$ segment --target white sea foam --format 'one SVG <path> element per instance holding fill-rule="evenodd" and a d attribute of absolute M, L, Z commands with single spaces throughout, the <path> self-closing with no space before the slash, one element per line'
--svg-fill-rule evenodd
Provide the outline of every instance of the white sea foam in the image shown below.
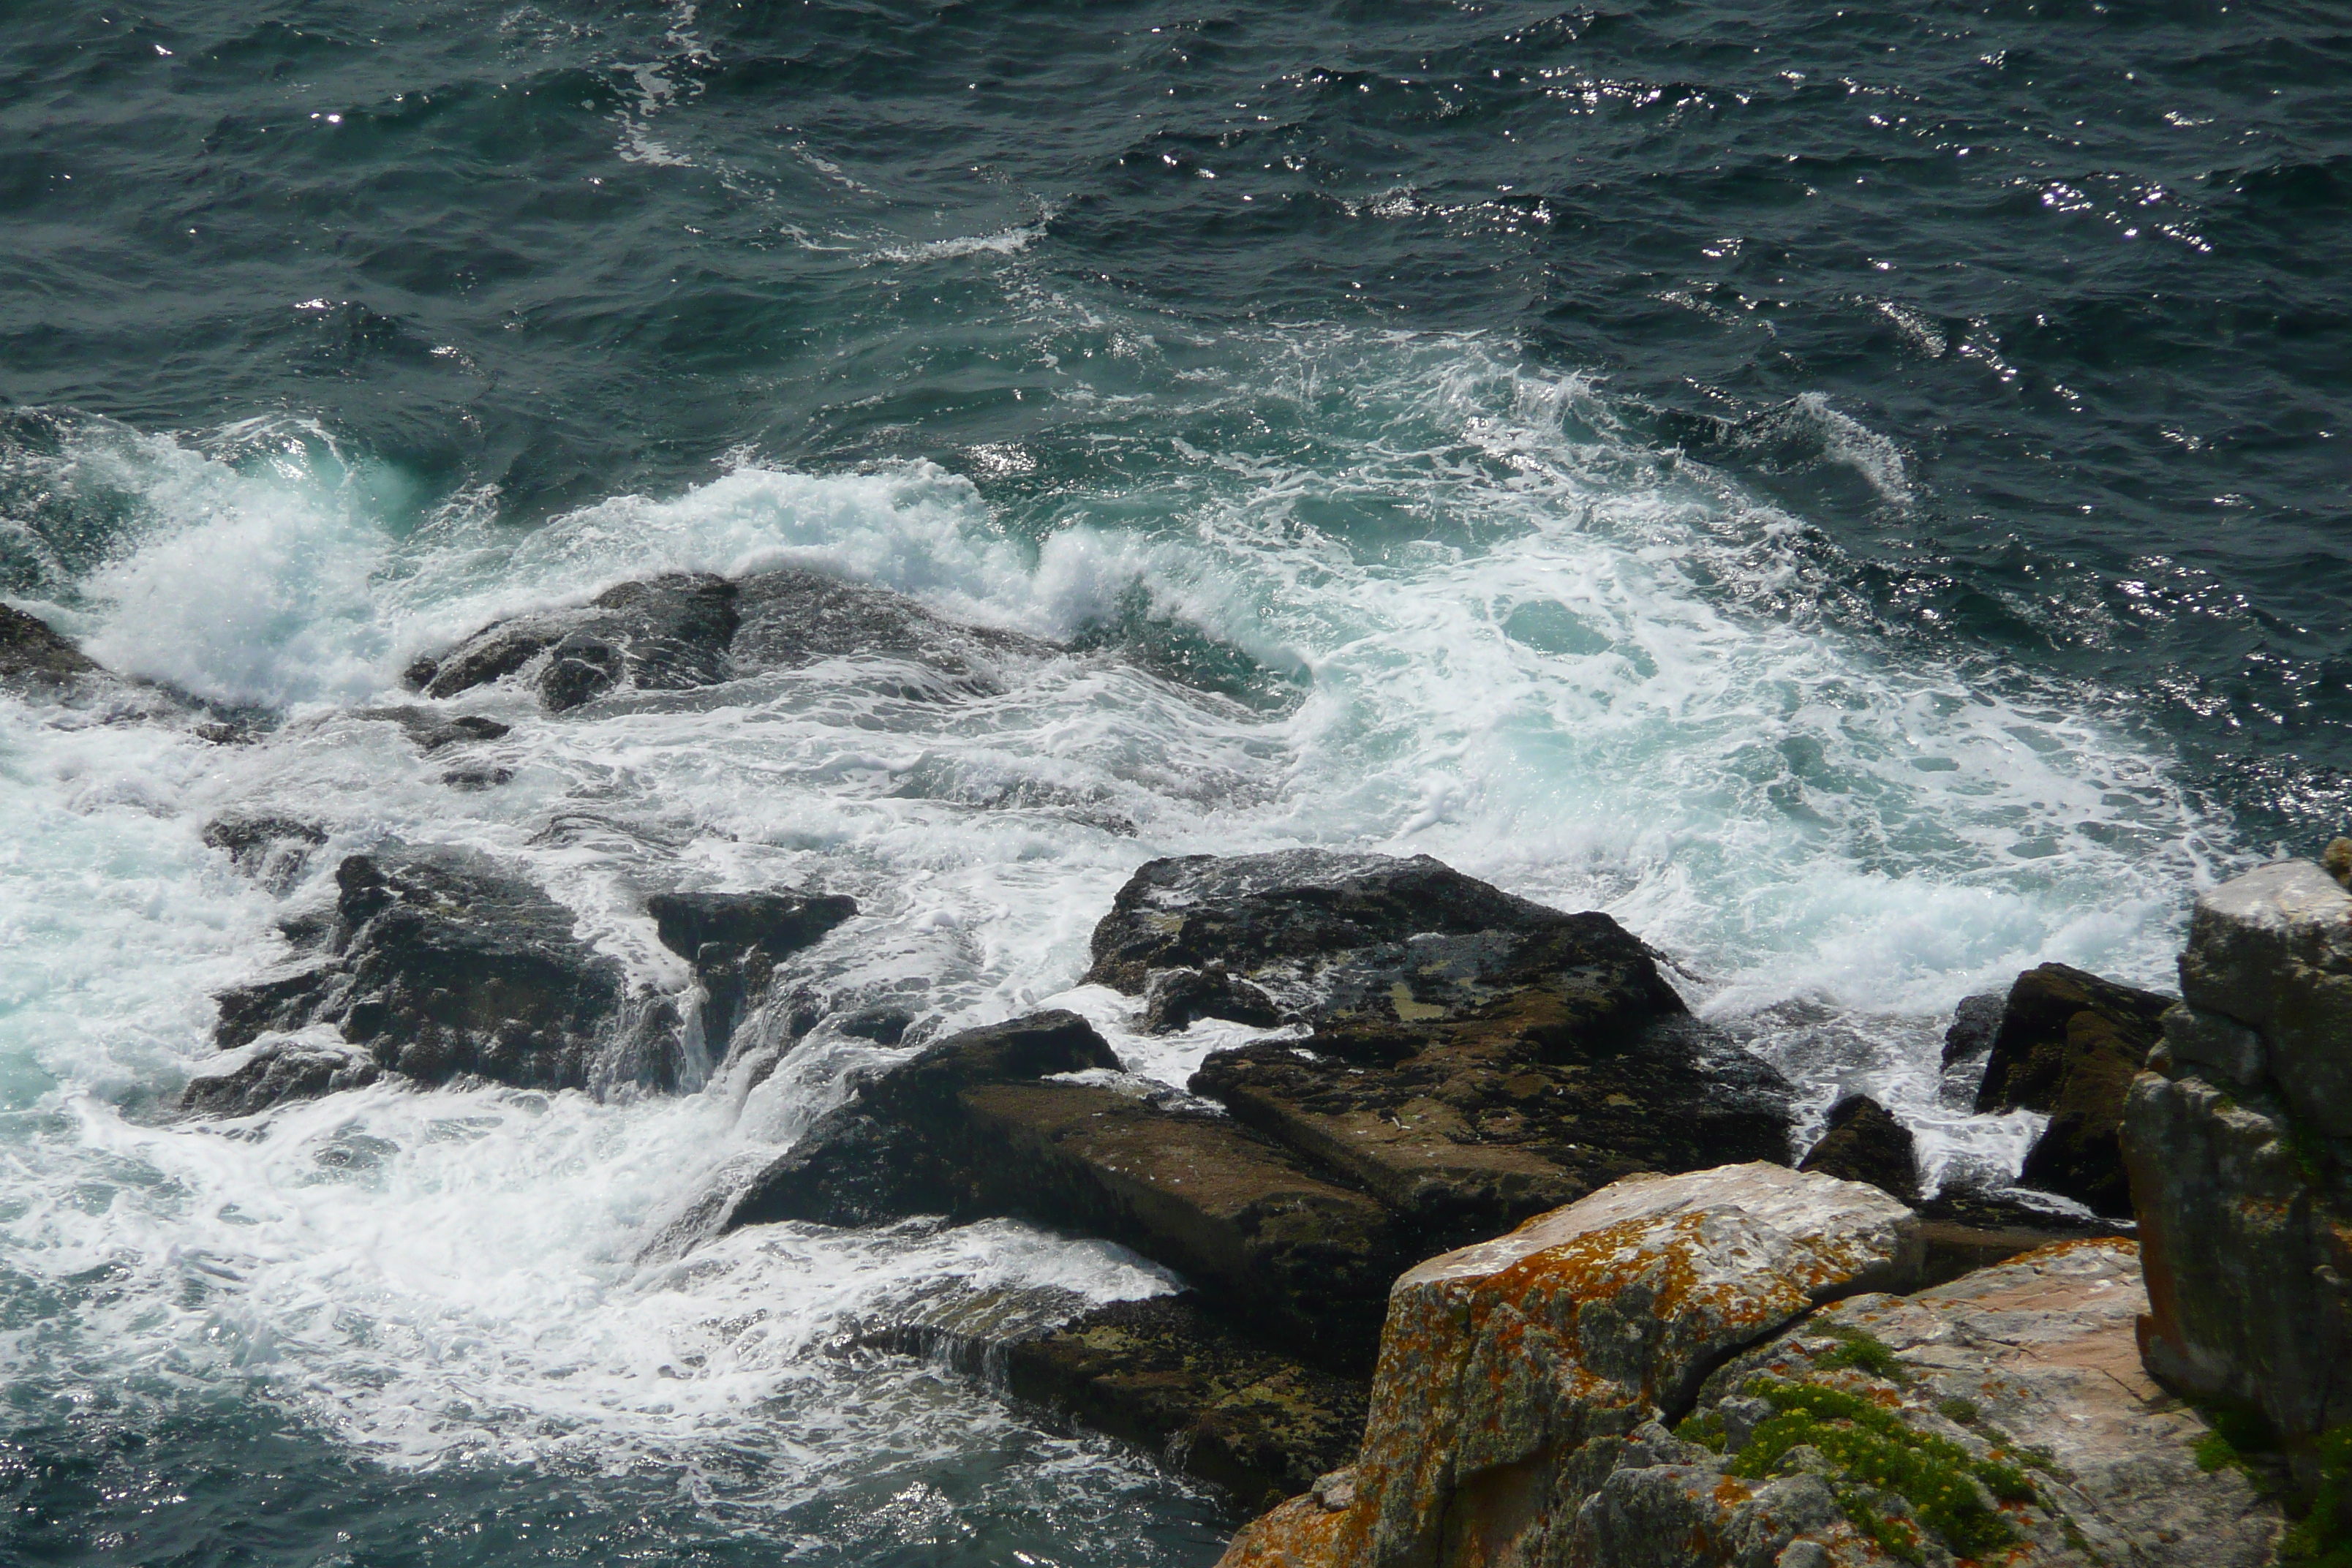
<path fill-rule="evenodd" d="M 788 1492 L 857 1449 L 859 1424 L 915 1418 L 859 1402 L 860 1371 L 814 1348 L 848 1327 L 945 1289 L 1045 1289 L 1098 1300 L 1168 1288 L 1131 1256 L 1006 1225 L 881 1237 L 788 1228 L 738 1236 L 673 1268 L 630 1261 L 712 1168 L 782 1147 L 881 1047 L 821 1038 L 752 1090 L 727 1073 L 701 1096 L 623 1105 L 489 1090 L 349 1094 L 227 1131 L 157 1122 L 146 1109 L 208 1056 L 206 993 L 286 955 L 276 916 L 325 900 L 335 858 L 391 837 L 464 844 L 529 871 L 648 984 L 683 983 L 641 911 L 649 888 L 802 885 L 856 895 L 861 915 L 797 963 L 809 984 L 905 998 L 942 1027 L 1059 1002 L 1097 1017 L 1135 1070 L 1179 1084 L 1231 1026 L 1145 1039 L 1118 997 L 1077 984 L 1090 929 L 1132 867 L 1151 855 L 1321 844 L 1429 853 L 1547 902 L 1608 909 L 1677 959 L 1694 1000 L 1826 1098 L 1841 1084 L 1875 1091 L 1920 1126 L 1933 1163 L 2013 1163 L 2031 1124 L 1958 1116 L 1935 1104 L 1937 1033 L 1958 996 L 2053 957 L 2143 982 L 2159 978 L 2190 886 L 2225 849 L 2172 783 L 2163 756 L 2060 688 L 1988 687 L 1810 620 L 1792 521 L 1692 464 L 1663 469 L 1588 381 L 1532 376 L 1481 340 L 1288 331 L 1228 344 L 1222 371 L 1172 370 L 1139 332 L 1065 319 L 1051 350 L 1116 331 L 1130 391 L 1108 440 L 1157 442 L 1114 488 L 1058 493 L 1050 518 L 997 512 L 968 481 L 922 463 L 816 477 L 749 464 L 671 499 L 617 497 L 516 536 L 475 496 L 419 515 L 391 481 L 296 431 L 230 443 L 236 462 L 155 437 L 108 447 L 106 479 L 141 498 L 134 531 L 69 612 L 100 658 L 204 695 L 290 708 L 295 721 L 262 743 L 233 749 L 0 698 L 5 905 L 0 908 L 1 1230 L 8 1268 L 71 1300 L 59 1324 L 0 1341 L 16 1370 L 99 1363 L 202 1381 L 248 1377 L 303 1403 L 350 1440 L 405 1464 L 473 1452 L 661 1454 L 748 1435 L 806 1459 Z M 455 794 L 394 727 L 348 711 L 392 691 L 402 663 L 488 620 L 660 569 L 742 570 L 811 563 L 913 593 L 950 615 L 1066 637 L 1146 588 L 1154 612 L 1305 679 L 1302 699 L 1277 711 L 1184 689 L 1106 653 L 1041 661 L 993 698 L 918 703 L 842 662 L 701 696 L 628 699 L 551 719 L 510 689 L 463 700 L 514 726 L 478 754 L 514 772 L 502 788 Z M 313 818 L 331 837 L 283 902 L 238 878 L 197 835 L 231 806 Z M 1246 434 L 1264 413 L 1313 438 L 1254 447 Z M 1153 404 L 1168 437 L 1132 437 L 1136 399 Z M 1856 426 L 1852 459 L 1902 480 Z M 1083 428 L 1095 395 L 1073 381 L 1067 413 Z"/>

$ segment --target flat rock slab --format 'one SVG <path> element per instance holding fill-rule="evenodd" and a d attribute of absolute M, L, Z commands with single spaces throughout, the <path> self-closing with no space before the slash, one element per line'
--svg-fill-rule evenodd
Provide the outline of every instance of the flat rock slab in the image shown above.
<path fill-rule="evenodd" d="M 2061 1243 L 1906 1298 L 1874 1294 L 1845 1300 L 1727 1365 L 1709 1380 L 1697 1422 L 1721 1454 L 1688 1466 L 1680 1489 L 1697 1532 L 1727 1522 L 1742 1500 L 1723 1481 L 1740 1487 L 1774 1440 L 1807 1435 L 1772 1428 L 1770 1410 L 1817 1390 L 1862 1401 L 1933 1464 L 1939 1446 L 1957 1473 L 1982 1464 L 2014 1479 L 1956 1515 L 1959 1532 L 1991 1531 L 1999 1545 L 1974 1547 L 1939 1534 L 1937 1515 L 1883 1494 L 1868 1500 L 1926 1553 L 1988 1554 L 2014 1564 L 2147 1563 L 2152 1568 L 2255 1568 L 2270 1561 L 2284 1524 L 2280 1510 L 2236 1468 L 2201 1468 L 2195 1450 L 2208 1426 L 2143 1370 L 2135 1325 L 2147 1307 L 2135 1244 L 2114 1239 Z M 1892 1561 L 1858 1538 L 1849 1509 L 1808 1536 L 1848 1562 Z M 1872 1491 L 1830 1445 L 1817 1473 L 1849 1503 Z"/>

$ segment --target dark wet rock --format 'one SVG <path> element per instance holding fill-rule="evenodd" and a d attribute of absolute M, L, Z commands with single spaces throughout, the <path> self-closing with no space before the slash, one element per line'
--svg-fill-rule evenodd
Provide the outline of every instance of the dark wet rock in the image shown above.
<path fill-rule="evenodd" d="M 1963 1110 L 1973 1108 L 2006 1006 L 2005 992 L 1990 992 L 1964 997 L 1957 1005 L 1953 1023 L 1947 1030 L 1942 1052 L 1939 1098 L 1945 1104 Z"/>
<path fill-rule="evenodd" d="M 1954 1021 L 1946 1033 L 1941 1059 L 1947 1068 L 1972 1058 L 1989 1057 L 2007 1007 L 2007 993 L 1987 992 L 1965 997 L 1956 1005 Z"/>
<path fill-rule="evenodd" d="M 1310 1352 L 1327 1360 L 1368 1357 L 1386 1282 L 1403 1263 L 1389 1217 L 1376 1202 L 1314 1174 L 1294 1154 L 1219 1115 L 1179 1110 L 1106 1082 L 1045 1081 L 1045 1075 L 1098 1070 L 1116 1078 L 1117 1057 L 1082 1018 L 1051 1012 L 949 1038 L 864 1089 L 745 1187 L 719 1228 L 787 1218 L 857 1225 L 927 1212 L 963 1219 L 1005 1215 L 1123 1242 L 1183 1273 L 1223 1307 L 1248 1311 L 1286 1342 L 1319 1342 Z"/>
<path fill-rule="evenodd" d="M 903 694 L 920 700 L 1002 689 L 994 672 L 1003 658 L 1056 654 L 1057 646 L 1014 633 L 950 622 L 900 594 L 795 568 L 733 579 L 684 573 L 617 584 L 583 606 L 516 617 L 484 628 L 443 655 L 420 658 L 404 672 L 409 684 L 437 699 L 518 675 L 527 677 L 550 711 L 564 711 L 615 691 L 685 690 L 835 658 L 880 658 L 921 667 L 922 676 L 905 684 Z"/>
<path fill-rule="evenodd" d="M 2130 1224 L 2035 1205 L 2020 1197 L 1990 1189 L 1949 1189 L 1916 1205 L 1927 1248 L 1925 1279 L 1928 1285 L 1939 1284 L 2044 1247 L 2070 1241 L 2127 1237 L 2135 1228 Z"/>
<path fill-rule="evenodd" d="M 1266 992 L 1247 981 L 1234 979 L 1222 963 L 1213 963 L 1201 969 L 1163 970 L 1154 973 L 1148 991 L 1142 1026 L 1145 1034 L 1181 1032 L 1200 1018 L 1217 1018 L 1259 1027 L 1273 1027 L 1286 1021 L 1283 1011 Z"/>
<path fill-rule="evenodd" d="M 2161 1018 L 2173 1001 L 2054 963 L 2022 973 L 2009 994 L 1976 1103 L 1979 1112 L 2026 1109 L 2049 1112 L 2052 1121 L 2027 1156 L 2021 1175 L 2025 1184 L 2075 1199 L 2109 1216 L 2127 1216 L 2132 1211 L 2117 1137 L 2125 1097 L 2150 1051 L 2162 1039 Z"/>
<path fill-rule="evenodd" d="M 1222 1116 L 1183 1113 L 1109 1087 L 1063 1081 L 976 1085 L 959 1095 L 982 1160 L 972 1172 L 969 1212 L 1010 1214 L 1125 1243 L 1181 1272 L 1223 1310 L 1239 1314 L 1277 1342 L 1328 1365 L 1369 1369 L 1388 1282 L 1409 1262 L 1390 1216 L 1378 1202 L 1317 1175 L 1290 1152 Z"/>
<path fill-rule="evenodd" d="M 1787 1159 L 1787 1087 L 1770 1068 L 1691 1019 L 1644 946 L 1603 913 L 1566 914 L 1507 894 L 1431 859 L 1295 850 L 1272 856 L 1151 861 L 1131 879 L 1094 935 L 1092 979 L 1134 993 L 1214 964 L 1316 1026 L 1311 1038 L 1263 1041 L 1209 1058 L 1190 1086 L 1244 1121 L 1369 1192 L 1398 1213 L 1412 1248 L 1424 1253 L 1486 1235 L 1638 1170 L 1690 1170 L 1736 1159 Z"/>
<path fill-rule="evenodd" d="M 348 716 L 353 719 L 397 723 L 422 752 L 430 753 L 448 746 L 499 739 L 509 733 L 511 726 L 478 714 L 450 714 L 417 705 L 401 705 L 354 711 Z"/>
<path fill-rule="evenodd" d="M 813 943 L 858 911 L 853 899 L 788 891 L 759 893 L 674 893 L 655 895 L 646 901 L 662 942 L 673 952 L 691 961 L 705 994 L 702 1019 L 705 1042 L 714 1056 L 723 1052 L 747 1006 L 765 991 L 778 960 Z M 900 1020 L 888 1043 L 901 1036 L 909 1018 Z"/>
<path fill-rule="evenodd" d="M 0 603 L 0 680 L 22 684 L 58 684 L 85 674 L 100 673 L 100 667 L 41 619 Z"/>
<path fill-rule="evenodd" d="M 340 1042 L 299 1038 L 278 1042 L 257 1051 L 232 1071 L 193 1078 L 183 1091 L 182 1110 L 200 1116 L 227 1118 L 255 1114 L 281 1103 L 314 1099 L 374 1083 L 383 1071 L 369 1052 Z"/>
<path fill-rule="evenodd" d="M 478 792 L 504 785 L 515 777 L 513 770 L 503 766 L 481 763 L 472 763 L 447 770 L 441 774 L 441 783 L 450 788 L 467 792 Z"/>
<path fill-rule="evenodd" d="M 579 608 L 524 616 L 486 627 L 446 655 L 412 665 L 406 674 L 429 697 L 443 698 L 527 670 L 543 703 L 551 711 L 563 711 L 616 689 L 645 690 L 681 689 L 717 683 L 727 676 L 726 649 L 737 627 L 736 584 L 709 574 L 680 574 L 614 585 Z"/>
<path fill-rule="evenodd" d="M 326 959 L 221 994 L 218 1041 L 226 1047 L 245 1044 L 265 1032 L 330 1023 L 383 1069 L 427 1085 L 470 1074 L 522 1088 L 618 1088 L 596 1072 L 600 1046 L 635 1040 L 622 971 L 573 935 L 573 916 L 534 886 L 467 853 L 435 850 L 349 856 L 337 869 L 339 896 Z M 635 1054 L 645 1088 L 673 1088 L 680 1058 L 673 1045 L 665 1062 L 647 1067 L 642 1049 Z"/>
<path fill-rule="evenodd" d="M 1363 1434 L 1369 1388 L 1367 1381 L 1333 1374 L 1246 1336 L 1184 1295 L 1117 1303 L 1093 1310 L 1050 1332 L 1011 1343 L 1003 1353 L 1003 1373 L 1011 1394 L 1087 1427 L 1140 1443 L 1163 1456 L 1176 1468 L 1226 1489 L 1240 1510 L 1252 1514 L 1313 1486 L 1318 1476 L 1347 1464 Z"/>
<path fill-rule="evenodd" d="M 949 621 L 904 595 L 801 569 L 783 569 L 742 578 L 736 600 L 741 622 L 730 648 L 731 669 L 740 676 L 796 668 L 835 658 L 879 657 L 920 665 L 947 677 L 961 689 L 986 692 L 1001 689 L 994 669 L 1005 658 L 1050 657 L 1062 651 L 1056 645 L 1013 632 Z M 909 695 L 931 695 L 918 689 Z"/>
<path fill-rule="evenodd" d="M 1800 1170 L 1871 1184 L 1906 1202 L 1916 1202 L 1920 1193 L 1914 1134 L 1887 1110 L 1867 1096 L 1849 1095 L 1840 1100 L 1830 1110 L 1824 1132 L 1799 1166 Z"/>
<path fill-rule="evenodd" d="M 965 1088 L 1002 1080 L 1033 1080 L 1049 1074 L 1118 1068 L 1117 1057 L 1084 1018 L 1055 1010 L 951 1036 L 861 1089 L 850 1102 L 827 1114 L 738 1194 L 719 1228 L 796 1219 L 835 1225 L 863 1225 L 919 1214 L 955 1213 L 974 1177 L 961 1168 L 972 1150 L 959 1096 Z"/>
<path fill-rule="evenodd" d="M 228 854 L 235 868 L 280 893 L 291 888 L 307 868 L 311 852 L 327 841 L 326 830 L 316 823 L 279 815 L 226 814 L 205 825 L 201 833 L 202 843 Z"/>

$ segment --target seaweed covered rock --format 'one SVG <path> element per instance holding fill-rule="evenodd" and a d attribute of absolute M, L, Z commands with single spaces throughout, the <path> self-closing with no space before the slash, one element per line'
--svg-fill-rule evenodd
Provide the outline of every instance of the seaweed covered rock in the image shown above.
<path fill-rule="evenodd" d="M 1319 1476 L 1349 1462 L 1363 1433 L 1369 1386 L 1361 1379 L 1340 1376 L 1282 1352 L 1202 1310 L 1188 1296 L 1171 1296 L 1100 1307 L 1047 1333 L 1013 1342 L 1003 1352 L 1003 1373 L 1009 1392 L 1083 1426 L 1142 1443 L 1182 1471 L 1225 1488 L 1240 1509 L 1253 1514 L 1312 1486 Z"/>
<path fill-rule="evenodd" d="M 2051 1121 L 2027 1155 L 2021 1175 L 2024 1184 L 2076 1199 L 2105 1216 L 2127 1216 L 2132 1211 L 2117 1140 L 2125 1096 L 2149 1052 L 2161 1037 L 2160 1021 L 2172 1000 L 2053 963 L 2022 973 L 2010 991 L 1976 1101 L 1979 1111 L 2006 1111 L 2023 1108 L 2050 1113 Z"/>
<path fill-rule="evenodd" d="M 1914 1135 L 1886 1110 L 1866 1096 L 1849 1095 L 1838 1100 L 1829 1112 L 1824 1131 L 1800 1164 L 1799 1169 L 1874 1185 L 1906 1202 L 1916 1202 L 1920 1194 Z"/>
<path fill-rule="evenodd" d="M 1851 1293 L 1909 1285 L 1920 1263 L 1917 1223 L 1906 1207 L 1873 1188 L 1758 1163 L 1680 1175 L 1629 1178 L 1500 1237 L 1419 1264 L 1392 1289 L 1364 1441 L 1352 1469 L 1244 1529 L 1224 1557 L 1229 1568 L 1276 1563 L 1383 1568 L 1473 1563 L 1567 1561 L 1581 1508 L 1618 1468 L 1683 1451 L 1657 1425 L 1687 1410 L 1720 1361 L 1825 1302 Z"/>
<path fill-rule="evenodd" d="M 1147 997 L 1150 1010 L 1181 994 L 1188 1013 L 1270 1024 L 1271 1009 L 1313 1024 L 1310 1038 L 1268 1040 L 1211 1056 L 1190 1085 L 1243 1121 L 1371 1194 L 1398 1213 L 1412 1249 L 1426 1254 L 1487 1234 L 1639 1170 L 1688 1170 L 1736 1159 L 1785 1160 L 1789 1124 L 1786 1084 L 1767 1066 L 1691 1018 L 1646 948 L 1604 913 L 1567 914 L 1510 895 L 1430 859 L 1304 850 L 1231 858 L 1202 857 L 1150 862 L 1136 872 L 1094 934 L 1092 979 Z"/>
<path fill-rule="evenodd" d="M 573 935 L 573 915 L 536 887 L 475 856 L 444 849 L 348 856 L 338 868 L 336 917 L 327 955 L 221 994 L 216 1042 L 226 1049 L 247 1046 L 264 1035 L 328 1023 L 383 1071 L 429 1085 L 466 1075 L 535 1089 L 611 1088 L 614 1068 L 648 1087 L 673 1088 L 679 1063 L 673 1029 L 660 1006 L 633 1008 L 620 967 Z M 254 1085 L 283 1084 L 289 1094 L 341 1087 L 332 1074 L 255 1068 Z M 205 1096 L 184 1100 L 190 1110 L 207 1109 Z M 278 1052 L 310 1049 L 288 1041 Z"/>
<path fill-rule="evenodd" d="M 2286 1452 L 2304 1496 L 2329 1502 L 2329 1465 L 2352 1468 L 2352 1454 L 2327 1458 L 2352 1426 L 2352 895 L 2309 861 L 2266 866 L 2200 897 L 2180 964 L 2185 1003 L 2165 1017 L 2166 1042 L 2131 1087 L 2125 1114 L 2124 1148 L 2144 1244 L 2149 1308 L 2141 1340 L 2148 1365 L 2173 1384 L 2256 1414 Z M 2336 1516 L 2313 1529 L 2352 1541 L 2352 1475 L 2333 1484 Z"/>
<path fill-rule="evenodd" d="M 411 685 L 437 699 L 515 676 L 528 682 L 551 711 L 564 711 L 614 691 L 684 690 L 835 658 L 877 658 L 919 668 L 919 679 L 901 683 L 906 696 L 929 698 L 996 690 L 993 668 L 1002 658 L 1052 654 L 1055 646 L 1013 633 L 950 622 L 900 594 L 801 569 L 783 569 L 733 580 L 704 574 L 675 574 L 617 584 L 578 607 L 519 616 L 486 626 L 442 655 L 419 658 L 405 672 Z"/>

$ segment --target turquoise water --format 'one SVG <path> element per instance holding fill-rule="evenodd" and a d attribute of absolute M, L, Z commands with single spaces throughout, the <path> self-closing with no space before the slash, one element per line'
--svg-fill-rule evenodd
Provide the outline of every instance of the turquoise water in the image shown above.
<path fill-rule="evenodd" d="M 1940 1105 L 1934 1053 L 1953 1001 L 2046 958 L 2159 984 L 2197 883 L 2335 826 L 2346 763 L 2342 422 L 2347 37 L 2318 10 L 1943 8 L 1900 17 L 1388 6 L 1179 17 L 1130 7 L 470 6 L 102 9 L 0 18 L 0 195 L 18 263 L 0 277 L 0 595 L 57 620 L 110 666 L 268 716 L 253 746 L 0 697 L 0 1551 L 49 1563 L 1208 1563 L 1229 1525 L 1217 1502 L 1117 1445 L 1048 1430 L 964 1376 L 856 1348 L 860 1327 L 1004 1289 L 1075 1304 L 1173 1288 L 1132 1254 L 1007 1224 L 863 1235 L 779 1226 L 664 1263 L 641 1249 L 718 1172 L 787 1143 L 880 1048 L 818 1032 L 771 1079 L 635 1104 L 488 1089 L 359 1093 L 225 1127 L 174 1124 L 163 1107 L 209 1056 L 210 995 L 285 955 L 276 921 L 320 901 L 335 857 L 393 838 L 470 845 L 534 877 L 646 984 L 684 983 L 640 911 L 650 889 L 798 884 L 856 895 L 864 913 L 803 963 L 811 984 L 903 991 L 940 1027 L 1058 1003 L 1088 1012 L 1137 1067 L 1178 1080 L 1229 1031 L 1146 1041 L 1083 973 L 1087 933 L 1130 868 L 1151 855 L 1323 844 L 1432 854 L 1536 899 L 1608 910 L 1673 956 L 1692 1003 L 1792 1072 L 1814 1111 L 1848 1086 L 1894 1104 L 1945 1173 L 2013 1166 L 2033 1126 Z M 488 750 L 512 782 L 464 794 L 362 706 L 395 697 L 402 665 L 490 618 L 669 567 L 739 571 L 807 563 L 910 592 L 944 613 L 1076 643 L 984 702 L 919 705 L 842 666 L 552 719 L 499 690 L 461 703 L 515 726 Z M 199 838 L 224 810 L 297 814 L 332 836 L 304 879 L 264 889 Z"/>

